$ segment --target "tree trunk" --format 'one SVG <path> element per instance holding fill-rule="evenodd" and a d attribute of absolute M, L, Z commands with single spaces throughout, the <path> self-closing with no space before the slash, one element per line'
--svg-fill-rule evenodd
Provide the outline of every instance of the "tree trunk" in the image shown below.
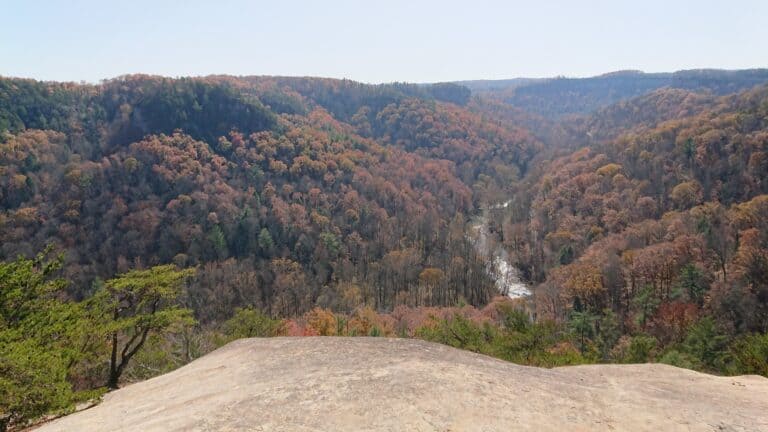
<path fill-rule="evenodd" d="M 118 389 L 119 374 L 117 371 L 111 370 L 110 369 L 110 373 L 109 378 L 107 383 L 107 387 L 112 390 Z"/>
<path fill-rule="evenodd" d="M 11 416 L 10 414 L 0 414 L 0 432 L 6 432 L 8 428 L 10 422 Z"/>
<path fill-rule="evenodd" d="M 117 364 L 117 352 L 118 346 L 117 334 L 116 332 L 112 334 L 112 345 L 110 361 L 109 377 L 107 383 L 107 387 L 110 389 L 117 389 L 119 376 Z"/>
<path fill-rule="evenodd" d="M 726 263 L 726 259 L 724 258 L 723 257 L 720 261 L 721 267 L 723 274 L 723 280 L 724 284 L 727 284 L 727 280 Z"/>

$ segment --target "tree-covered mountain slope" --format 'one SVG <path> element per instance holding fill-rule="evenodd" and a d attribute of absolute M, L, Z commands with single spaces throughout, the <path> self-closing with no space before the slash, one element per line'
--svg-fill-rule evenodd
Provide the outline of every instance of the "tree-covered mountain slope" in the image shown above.
<path fill-rule="evenodd" d="M 0 145 L 2 257 L 28 256 L 51 242 L 66 250 L 67 272 L 76 283 L 70 288 L 77 298 L 87 296 L 94 282 L 136 266 L 175 263 L 182 266 L 203 265 L 204 270 L 192 291 L 197 303 L 215 306 L 217 302 L 252 303 L 280 313 L 300 313 L 319 303 L 329 306 L 337 303 L 345 289 L 383 309 L 399 304 L 450 304 L 461 298 L 478 305 L 488 301 L 493 292 L 480 260 L 464 235 L 464 224 L 486 190 L 498 189 L 520 177 L 541 144 L 522 127 L 493 124 L 463 107 L 469 91 L 456 85 L 415 86 L 405 85 L 370 86 L 348 81 L 316 79 L 211 77 L 191 80 L 129 75 L 97 85 L 56 84 L 14 79 L 0 79 L 0 115 L 4 136 Z M 243 273 L 254 275 L 248 298 L 228 300 Z M 418 277 L 424 269 L 435 269 L 441 277 L 427 293 Z M 221 279 L 213 287 L 206 281 L 209 273 Z"/>

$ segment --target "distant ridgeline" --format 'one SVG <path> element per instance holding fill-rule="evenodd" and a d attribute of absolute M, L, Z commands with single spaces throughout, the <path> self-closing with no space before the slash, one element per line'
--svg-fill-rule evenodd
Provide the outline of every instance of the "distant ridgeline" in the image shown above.
<path fill-rule="evenodd" d="M 276 88 L 260 92 L 248 91 L 244 84 L 250 82 L 265 82 L 265 77 L 235 79 L 231 77 L 189 78 L 173 79 L 149 76 L 134 75 L 117 78 L 100 85 L 80 85 L 72 83 L 43 82 L 26 79 L 0 78 L 0 131 L 16 132 L 26 129 L 48 129 L 85 134 L 89 138 L 96 138 L 101 132 L 98 128 L 108 126 L 110 139 L 117 142 L 129 142 L 153 133 L 170 133 L 175 129 L 181 129 L 196 139 L 214 140 L 235 128 L 244 133 L 270 129 L 276 125 L 275 113 L 304 114 L 305 110 L 299 101 Z M 470 91 L 465 87 L 449 83 L 422 85 L 399 83 L 379 85 L 367 85 L 352 81 L 308 78 L 273 78 L 273 83 L 280 87 L 289 87 L 327 109 L 340 119 L 348 120 L 363 106 L 369 106 L 375 113 L 390 103 L 396 103 L 408 97 L 431 99 L 465 105 L 470 97 Z"/>
<path fill-rule="evenodd" d="M 480 92 L 530 112 L 551 118 L 572 114 L 586 114 L 624 99 L 636 97 L 660 88 L 666 87 L 697 91 L 705 91 L 720 95 L 738 92 L 768 82 L 768 69 L 757 69 L 733 71 L 707 69 L 678 71 L 673 73 L 645 73 L 637 71 L 623 71 L 587 78 L 568 78 L 560 77 L 551 79 L 483 81 L 466 81 L 460 83 L 475 91 Z"/>

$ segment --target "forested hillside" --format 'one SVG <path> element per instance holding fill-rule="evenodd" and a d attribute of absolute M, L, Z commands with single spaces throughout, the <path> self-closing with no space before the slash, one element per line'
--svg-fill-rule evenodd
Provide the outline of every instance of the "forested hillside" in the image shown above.
<path fill-rule="evenodd" d="M 622 350 L 642 350 L 641 360 L 656 359 L 690 367 L 724 370 L 733 358 L 727 351 L 728 342 L 740 334 L 764 334 L 768 331 L 768 165 L 768 87 L 760 86 L 740 94 L 719 97 L 666 89 L 610 107 L 569 125 L 573 140 L 585 146 L 571 150 L 554 148 L 550 154 L 566 154 L 539 163 L 522 182 L 513 202 L 527 204 L 528 213 L 511 209 L 496 217 L 497 230 L 529 280 L 537 284 L 534 293 L 537 316 L 560 320 L 575 319 L 607 359 Z M 768 347 L 750 348 L 766 359 Z"/>
<path fill-rule="evenodd" d="M 343 79 L 217 76 L 173 79 L 135 74 L 92 85 L 0 78 L 0 314 L 0 369 L 10 376 L 0 387 L 0 421 L 18 425 L 45 412 L 66 410 L 103 385 L 111 387 L 173 369 L 236 337 L 287 335 L 379 335 L 423 338 L 526 364 L 546 366 L 599 362 L 663 362 L 713 373 L 768 373 L 768 89 L 766 71 L 687 71 L 671 74 L 618 73 L 582 80 L 512 80 L 507 83 L 465 82 L 477 91 L 452 83 L 367 85 Z M 497 297 L 498 275 L 471 230 L 479 216 L 488 221 L 485 243 L 497 245 L 530 288 L 532 296 L 513 300 Z M 38 388 L 36 403 L 23 396 Z"/>
<path fill-rule="evenodd" d="M 461 298 L 477 306 L 486 303 L 493 294 L 482 264 L 464 237 L 464 222 L 486 189 L 499 188 L 518 179 L 541 144 L 520 127 L 492 124 L 450 101 L 466 104 L 469 90 L 450 84 L 421 87 L 406 85 L 369 86 L 347 81 L 312 79 L 246 78 L 170 79 L 133 75 L 92 87 L 6 79 L 2 81 L 3 142 L 0 146 L 2 169 L 2 256 L 33 255 L 51 242 L 66 252 L 66 275 L 75 282 L 69 290 L 77 298 L 88 296 L 95 281 L 133 268 L 173 262 L 180 266 L 203 266 L 191 294 L 201 316 L 225 319 L 233 307 L 251 304 L 280 315 L 301 313 L 316 305 L 338 306 L 344 295 L 386 310 L 397 304 L 449 305 Z M 427 287 L 418 275 L 425 269 L 432 269 L 438 280 Z M 243 276 L 251 278 L 247 288 L 240 287 Z"/>

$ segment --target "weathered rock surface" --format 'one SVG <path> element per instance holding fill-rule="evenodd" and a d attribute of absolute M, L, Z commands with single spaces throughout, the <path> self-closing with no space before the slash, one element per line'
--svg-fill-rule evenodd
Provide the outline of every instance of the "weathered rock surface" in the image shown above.
<path fill-rule="evenodd" d="M 38 432 L 71 431 L 505 431 L 768 431 L 768 379 L 754 376 L 717 377 L 663 365 L 603 365 L 545 369 L 521 366 L 419 340 L 371 338 L 313 338 L 246 339 L 234 342 L 171 373 L 109 393 L 100 405 L 44 425 Z"/>

